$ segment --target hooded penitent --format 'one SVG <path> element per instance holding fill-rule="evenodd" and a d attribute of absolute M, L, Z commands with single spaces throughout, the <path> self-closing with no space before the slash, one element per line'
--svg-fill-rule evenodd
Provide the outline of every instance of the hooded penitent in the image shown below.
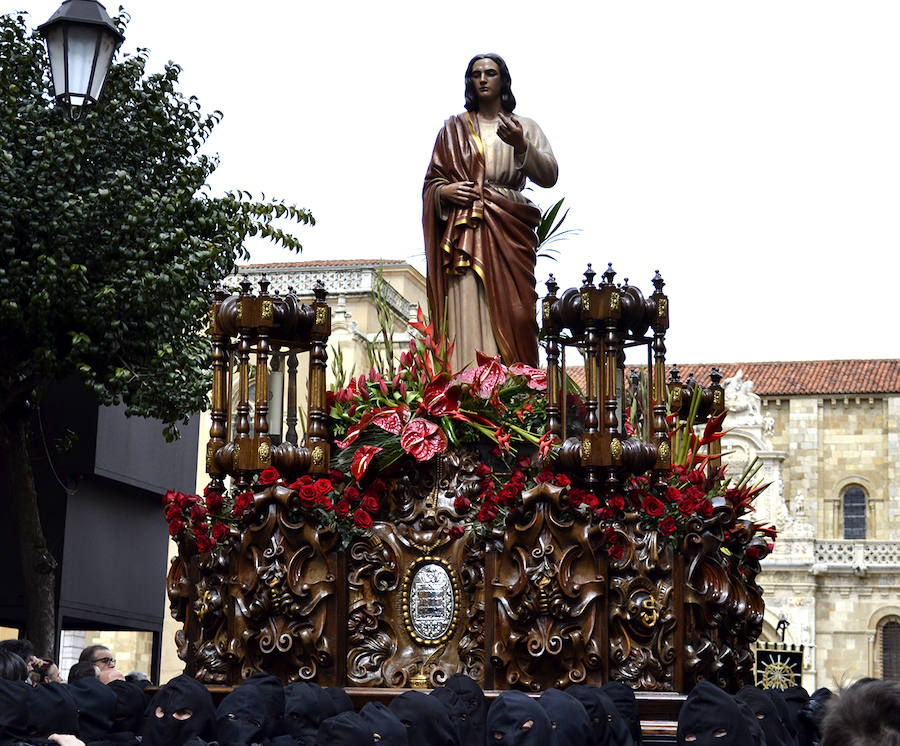
<path fill-rule="evenodd" d="M 257 672 L 243 681 L 240 686 L 256 686 L 263 696 L 266 704 L 266 709 L 263 723 L 265 734 L 271 738 L 284 733 L 285 687 L 279 678 L 273 675 L 262 672 Z"/>
<path fill-rule="evenodd" d="M 574 685 L 567 688 L 566 692 L 580 701 L 585 708 L 591 720 L 594 731 L 597 746 L 633 746 L 633 742 L 627 723 L 611 699 L 603 693 L 600 688 L 590 685 Z"/>
<path fill-rule="evenodd" d="M 372 732 L 366 722 L 357 714 L 351 710 L 342 712 L 323 721 L 317 735 L 316 746 L 359 746 L 372 743 Z"/>
<path fill-rule="evenodd" d="M 731 696 L 718 687 L 706 681 L 701 681 L 693 689 L 684 703 L 679 714 L 677 730 L 677 743 L 681 746 L 754 746 L 753 740 L 738 706 Z"/>
<path fill-rule="evenodd" d="M 287 686 L 285 690 L 285 709 L 284 726 L 285 732 L 292 736 L 299 744 L 313 744 L 321 722 L 337 713 L 333 702 L 322 687 L 317 684 L 305 682 L 297 682 Z"/>
<path fill-rule="evenodd" d="M 0 744 L 14 743 L 28 736 L 28 717 L 27 702 L 31 687 L 24 682 L 0 679 Z"/>
<path fill-rule="evenodd" d="M 478 683 L 466 674 L 457 673 L 448 678 L 444 687 L 457 693 L 465 705 L 467 712 L 467 720 L 469 732 L 480 734 L 479 744 L 485 740 L 484 736 L 488 709 L 488 705 L 482 689 Z"/>
<path fill-rule="evenodd" d="M 380 702 L 369 702 L 362 707 L 359 714 L 371 729 L 373 736 L 373 741 L 381 746 L 408 746 L 407 729 L 387 706 Z M 474 744 L 468 744 L 465 746 L 474 746 Z"/>
<path fill-rule="evenodd" d="M 136 682 L 120 680 L 113 680 L 107 686 L 115 694 L 117 701 L 111 733 L 140 733 L 143 718 L 149 699 L 143 687 Z"/>
<path fill-rule="evenodd" d="M 488 743 L 498 746 L 547 746 L 553 742 L 553 731 L 549 716 L 537 701 L 518 691 L 503 691 L 489 708 L 486 725 Z"/>
<path fill-rule="evenodd" d="M 323 689 L 326 695 L 330 698 L 334 706 L 335 714 L 347 711 L 354 711 L 353 703 L 349 696 L 343 688 L 336 686 L 330 686 Z"/>
<path fill-rule="evenodd" d="M 437 698 L 431 697 L 419 691 L 408 691 L 395 698 L 389 705 L 390 709 L 407 729 L 408 746 L 459 746 L 457 730 L 448 710 Z"/>
<path fill-rule="evenodd" d="M 457 693 L 444 687 L 437 687 L 428 695 L 439 700 L 445 707 L 450 715 L 457 732 L 457 737 L 460 744 L 469 743 L 472 736 L 469 732 L 467 726 L 468 712 L 465 705 Z"/>
<path fill-rule="evenodd" d="M 611 700 L 626 723 L 633 742 L 635 746 L 641 746 L 642 741 L 640 717 L 638 704 L 633 690 L 625 683 L 618 681 L 612 681 L 599 688 L 601 692 Z"/>
<path fill-rule="evenodd" d="M 783 693 L 780 689 L 765 689 L 764 691 L 775 704 L 777 712 L 785 731 L 785 746 L 798 746 L 797 731 L 793 721 Z"/>
<path fill-rule="evenodd" d="M 45 738 L 54 733 L 63 734 L 76 734 L 78 729 L 76 703 L 68 685 L 53 682 L 35 686 L 31 690 L 28 703 L 29 733 L 33 736 Z"/>
<path fill-rule="evenodd" d="M 118 703 L 116 694 L 98 679 L 89 677 L 80 679 L 69 685 L 70 691 L 75 701 L 78 714 L 78 734 L 80 739 L 85 742 L 102 740 L 112 729 Z"/>
<path fill-rule="evenodd" d="M 589 746 L 595 743 L 594 731 L 591 720 L 584 706 L 575 698 L 558 689 L 551 688 L 543 692 L 538 700 L 550 719 L 553 731 L 553 739 L 556 746 Z"/>
<path fill-rule="evenodd" d="M 750 708 L 765 736 L 767 746 L 787 746 L 787 735 L 778 713 L 775 703 L 764 691 L 754 686 L 746 686 L 735 695 L 737 699 L 743 702 Z"/>
<path fill-rule="evenodd" d="M 156 693 L 148 706 L 143 729 L 143 746 L 180 746 L 195 735 L 206 741 L 215 740 L 215 710 L 210 693 L 203 685 L 188 675 L 180 675 L 170 681 Z"/>
<path fill-rule="evenodd" d="M 241 744 L 260 743 L 266 738 L 265 722 L 267 714 L 266 701 L 263 692 L 256 686 L 242 684 L 225 696 L 216 711 L 216 724 L 217 738 L 222 746 L 237 746 Z"/>

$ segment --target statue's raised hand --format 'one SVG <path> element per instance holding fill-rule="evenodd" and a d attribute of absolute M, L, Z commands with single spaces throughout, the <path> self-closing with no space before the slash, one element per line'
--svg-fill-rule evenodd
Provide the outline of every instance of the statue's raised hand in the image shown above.
<path fill-rule="evenodd" d="M 498 115 L 497 135 L 501 140 L 514 148 L 516 154 L 520 156 L 525 153 L 527 145 L 522 126 L 514 116 L 505 113 L 501 111 Z"/>
<path fill-rule="evenodd" d="M 446 184 L 440 187 L 440 196 L 442 201 L 446 201 L 458 206 L 467 207 L 471 205 L 475 199 L 479 196 L 476 190 L 474 181 L 461 181 Z"/>

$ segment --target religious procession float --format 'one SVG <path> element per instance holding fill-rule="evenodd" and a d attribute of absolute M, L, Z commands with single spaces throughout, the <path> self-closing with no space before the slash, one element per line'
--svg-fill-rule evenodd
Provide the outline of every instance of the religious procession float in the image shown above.
<path fill-rule="evenodd" d="M 772 549 L 774 531 L 751 521 L 752 500 L 762 488 L 750 473 L 726 478 L 720 447 L 725 395 L 715 368 L 705 383 L 666 370 L 665 343 L 670 305 L 657 272 L 649 296 L 627 283 L 617 284 L 611 266 L 597 282 L 589 264 L 582 286 L 561 292 L 551 277 L 541 304 L 545 369 L 483 356 L 462 372 L 450 370 L 448 340 L 420 313 L 409 347 L 397 355 L 387 332 L 369 371 L 326 390 L 330 310 L 321 284 L 310 304 L 244 281 L 238 294 L 218 293 L 209 313 L 213 377 L 210 437 L 205 458 L 210 481 L 202 496 L 167 492 L 164 512 L 178 549 L 167 579 L 172 615 L 183 624 L 176 641 L 187 672 L 208 685 L 233 685 L 260 670 L 284 679 L 355 688 L 433 687 L 460 671 L 490 690 L 531 690 L 616 680 L 644 692 L 688 692 L 702 678 L 732 690 L 754 681 L 752 644 L 761 633 L 764 605 L 757 579 L 761 561 Z M 285 399 L 284 437 L 270 435 L 269 386 Z M 567 375 L 566 350 L 584 358 L 583 390 Z M 642 363 L 628 369 L 624 353 L 634 347 Z"/>

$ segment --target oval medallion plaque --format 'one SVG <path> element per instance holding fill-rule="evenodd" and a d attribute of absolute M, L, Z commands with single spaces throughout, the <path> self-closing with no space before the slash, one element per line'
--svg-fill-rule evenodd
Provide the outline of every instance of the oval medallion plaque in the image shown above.
<path fill-rule="evenodd" d="M 444 560 L 432 557 L 420 557 L 407 571 L 404 580 L 402 597 L 404 622 L 411 637 L 420 644 L 439 644 L 449 639 L 453 634 L 458 616 L 459 596 L 459 586 L 451 566 Z"/>

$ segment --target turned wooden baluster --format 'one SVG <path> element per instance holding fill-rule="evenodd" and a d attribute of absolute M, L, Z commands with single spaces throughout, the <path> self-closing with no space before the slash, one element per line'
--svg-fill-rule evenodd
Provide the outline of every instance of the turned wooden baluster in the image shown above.
<path fill-rule="evenodd" d="M 237 321 L 239 340 L 237 350 L 238 365 L 239 397 L 237 408 L 236 434 L 234 444 L 233 469 L 236 486 L 241 489 L 250 487 L 250 470 L 245 467 L 252 444 L 249 415 L 250 409 L 249 399 L 250 373 L 250 361 L 252 330 L 246 323 L 245 318 L 250 315 L 250 304 L 253 298 L 248 294 L 252 283 L 245 279 L 240 283 L 241 293 L 238 299 L 236 322 Z"/>
<path fill-rule="evenodd" d="M 667 471 L 671 468 L 672 461 L 671 446 L 668 435 L 668 427 L 666 421 L 666 411 L 667 389 L 665 379 L 665 334 L 669 324 L 668 311 L 668 298 L 662 291 L 664 281 L 657 269 L 652 280 L 655 290 L 650 299 L 655 303 L 656 311 L 652 325 L 654 335 L 652 344 L 653 358 L 652 380 L 653 404 L 651 434 L 651 440 L 657 448 L 657 461 L 653 471 L 654 481 L 660 486 L 664 486 Z M 673 368 L 673 373 L 676 381 L 678 377 L 677 368 Z"/>
<path fill-rule="evenodd" d="M 725 410 L 724 399 L 724 389 L 721 385 L 722 376 L 717 367 L 712 367 L 710 374 L 712 397 L 712 404 L 710 413 L 710 417 L 715 417 L 721 414 Z M 708 470 L 708 474 L 712 475 L 721 466 L 721 440 L 719 439 L 709 444 L 707 448 L 709 457 Z"/>
<path fill-rule="evenodd" d="M 331 315 L 329 306 L 325 303 L 326 293 L 324 285 L 321 281 L 317 281 L 314 288 L 315 301 L 313 305 L 315 317 L 311 335 L 311 348 L 309 366 L 309 391 L 307 445 L 311 453 L 311 472 L 324 474 L 328 470 L 330 459 L 328 420 L 325 395 L 326 391 L 327 355 L 326 343 L 331 329 Z"/>
<path fill-rule="evenodd" d="M 547 357 L 547 389 L 548 401 L 546 410 L 547 416 L 546 432 L 563 438 L 561 412 L 561 406 L 565 407 L 565 393 L 561 392 L 560 357 L 560 331 L 558 326 L 552 318 L 552 312 L 557 301 L 556 291 L 559 289 L 554 277 L 551 273 L 546 283 L 548 293 L 542 303 L 542 325 Z"/>
<path fill-rule="evenodd" d="M 584 434 L 589 445 L 586 455 L 583 448 L 583 460 L 588 461 L 592 456 L 592 441 L 590 437 L 598 432 L 600 423 L 598 413 L 601 391 L 600 360 L 600 349 L 601 339 L 599 333 L 597 320 L 590 316 L 590 307 L 591 291 L 594 287 L 593 280 L 596 274 L 589 263 L 584 274 L 584 283 L 581 289 L 582 314 L 585 321 L 585 370 L 586 392 L 586 414 L 584 424 Z M 585 464 L 585 480 L 587 489 L 592 492 L 599 483 L 598 470 L 596 466 Z"/>
<path fill-rule="evenodd" d="M 610 444 L 610 456 L 613 463 L 605 468 L 604 495 L 607 499 L 611 497 L 619 490 L 620 484 L 617 467 L 621 465 L 622 446 L 619 434 L 617 412 L 618 408 L 617 389 L 617 357 L 620 346 L 617 330 L 617 318 L 608 312 L 604 321 L 604 326 L 601 351 L 602 359 L 601 392 L 603 405 L 602 428 L 605 442 Z M 610 262 L 604 274 L 601 288 L 612 289 L 615 273 Z M 612 292 L 617 294 L 614 288 Z"/>
<path fill-rule="evenodd" d="M 222 492 L 224 488 L 223 476 L 225 473 L 215 461 L 215 454 L 226 443 L 227 431 L 227 416 L 229 391 L 227 386 L 229 359 L 227 347 L 227 337 L 217 320 L 217 314 L 222 302 L 228 295 L 219 286 L 214 292 L 214 300 L 209 312 L 209 332 L 211 339 L 212 374 L 211 421 L 206 457 L 206 470 L 211 478 L 210 485 L 211 489 Z"/>

